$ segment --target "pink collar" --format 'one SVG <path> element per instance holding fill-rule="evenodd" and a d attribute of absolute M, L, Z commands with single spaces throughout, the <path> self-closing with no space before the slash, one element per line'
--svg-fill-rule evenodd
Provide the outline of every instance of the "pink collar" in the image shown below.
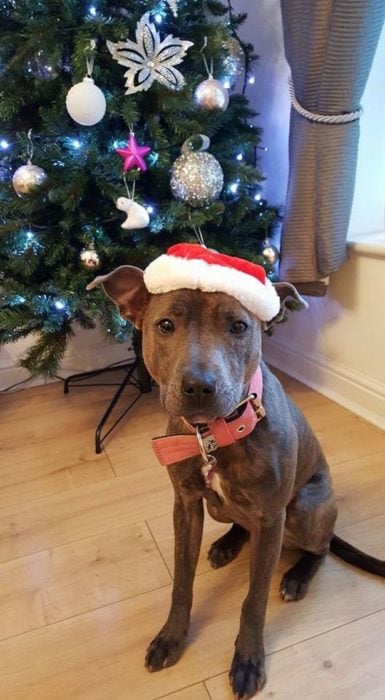
<path fill-rule="evenodd" d="M 224 447 L 233 444 L 238 440 L 250 434 L 254 429 L 256 425 L 265 415 L 265 411 L 261 402 L 263 383 L 262 372 L 259 366 L 250 382 L 250 394 L 245 400 L 241 401 L 237 408 L 246 403 L 246 407 L 242 413 L 234 418 L 217 418 L 202 431 L 200 440 L 195 433 L 189 434 L 173 435 L 155 438 L 151 441 L 154 451 L 161 465 L 166 466 L 200 454 L 208 456 L 220 447 Z M 190 430 L 194 430 L 193 425 Z"/>

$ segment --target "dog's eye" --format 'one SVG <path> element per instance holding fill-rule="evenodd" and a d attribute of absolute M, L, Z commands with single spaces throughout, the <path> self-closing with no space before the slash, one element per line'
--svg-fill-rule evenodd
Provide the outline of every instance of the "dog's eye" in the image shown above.
<path fill-rule="evenodd" d="M 175 329 L 174 325 L 172 321 L 168 319 L 162 319 L 157 323 L 157 327 L 158 327 L 162 334 L 169 334 L 173 333 Z"/>
<path fill-rule="evenodd" d="M 248 327 L 247 323 L 243 321 L 235 321 L 232 325 L 230 329 L 231 333 L 239 335 L 245 332 Z"/>

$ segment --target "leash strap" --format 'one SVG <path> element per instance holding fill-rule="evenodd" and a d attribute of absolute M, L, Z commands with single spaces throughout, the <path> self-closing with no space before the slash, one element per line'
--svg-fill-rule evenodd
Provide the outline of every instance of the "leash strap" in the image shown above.
<path fill-rule="evenodd" d="M 156 456 L 161 465 L 167 466 L 202 453 L 202 444 L 206 454 L 209 455 L 220 447 L 224 447 L 234 443 L 250 434 L 254 429 L 256 425 L 266 414 L 261 401 L 263 386 L 262 372 L 259 366 L 250 383 L 250 395 L 237 405 L 239 409 L 245 403 L 245 408 L 241 415 L 233 419 L 219 418 L 208 424 L 207 429 L 201 433 L 201 442 L 195 434 L 184 434 L 159 437 L 152 439 L 152 445 Z"/>

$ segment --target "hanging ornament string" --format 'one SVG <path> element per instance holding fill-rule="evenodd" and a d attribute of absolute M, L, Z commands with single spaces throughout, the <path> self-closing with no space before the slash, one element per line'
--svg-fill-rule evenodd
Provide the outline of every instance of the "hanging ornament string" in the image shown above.
<path fill-rule="evenodd" d="M 205 68 L 209 79 L 213 78 L 214 65 L 213 61 L 213 57 L 211 57 L 210 62 L 210 68 L 209 66 L 204 52 L 207 47 L 208 43 L 207 35 L 206 37 L 205 35 L 203 45 L 200 51 L 204 65 Z"/>
<path fill-rule="evenodd" d="M 207 248 L 201 229 L 201 227 L 196 225 L 192 223 L 191 218 L 191 214 L 189 211 L 189 216 L 190 224 L 198 241 L 198 242 L 202 247 Z"/>
<path fill-rule="evenodd" d="M 96 48 L 96 42 L 93 38 L 90 42 L 90 52 L 86 54 L 87 77 L 92 78 L 93 71 L 94 67 L 94 52 Z"/>
<path fill-rule="evenodd" d="M 132 187 L 132 191 L 130 192 L 127 181 L 127 173 L 125 172 L 122 177 L 125 187 L 128 197 L 133 200 L 135 195 L 135 188 L 136 182 L 137 181 L 133 180 Z"/>
<path fill-rule="evenodd" d="M 27 133 L 28 142 L 27 145 L 27 154 L 28 162 L 27 160 L 28 165 L 31 165 L 32 160 L 34 151 L 34 149 L 32 137 L 32 129 L 29 129 Z"/>

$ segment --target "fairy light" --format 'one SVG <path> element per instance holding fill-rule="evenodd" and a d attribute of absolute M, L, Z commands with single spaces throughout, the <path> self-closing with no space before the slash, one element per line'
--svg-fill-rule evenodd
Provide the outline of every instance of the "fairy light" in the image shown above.
<path fill-rule="evenodd" d="M 55 308 L 60 311 L 65 309 L 66 305 L 64 301 L 60 300 L 56 300 L 54 303 Z"/>
<path fill-rule="evenodd" d="M 157 12 L 154 17 L 155 21 L 157 24 L 161 24 L 163 20 L 163 18 L 160 12 Z"/>
<path fill-rule="evenodd" d="M 239 184 L 238 182 L 233 182 L 235 183 L 231 183 L 229 187 L 229 191 L 234 194 L 237 193 Z"/>
<path fill-rule="evenodd" d="M 76 150 L 78 150 L 81 148 L 82 144 L 80 140 L 78 139 L 72 139 L 71 142 L 72 147 Z"/>
<path fill-rule="evenodd" d="M 149 214 L 155 213 L 154 212 L 155 210 L 153 206 L 152 205 L 148 205 L 147 207 L 146 205 L 146 209 Z"/>
<path fill-rule="evenodd" d="M 260 193 L 256 193 L 254 197 L 255 201 L 260 201 L 261 199 L 261 195 Z"/>
<path fill-rule="evenodd" d="M 222 82 L 224 87 L 227 89 L 230 89 L 231 87 L 231 83 L 229 79 L 230 78 L 225 78 Z"/>
<path fill-rule="evenodd" d="M 255 77 L 254 75 L 250 75 L 248 79 L 248 83 L 252 85 L 255 84 Z"/>
<path fill-rule="evenodd" d="M 89 9 L 89 14 L 93 17 L 95 17 L 97 13 L 97 10 L 95 6 L 91 6 Z"/>
<path fill-rule="evenodd" d="M 236 157 L 236 158 L 238 161 L 242 161 L 243 159 L 243 155 L 242 153 L 238 153 Z"/>
<path fill-rule="evenodd" d="M 10 144 L 6 139 L 2 138 L 0 141 L 0 148 L 3 150 L 7 150 L 10 146 Z"/>

